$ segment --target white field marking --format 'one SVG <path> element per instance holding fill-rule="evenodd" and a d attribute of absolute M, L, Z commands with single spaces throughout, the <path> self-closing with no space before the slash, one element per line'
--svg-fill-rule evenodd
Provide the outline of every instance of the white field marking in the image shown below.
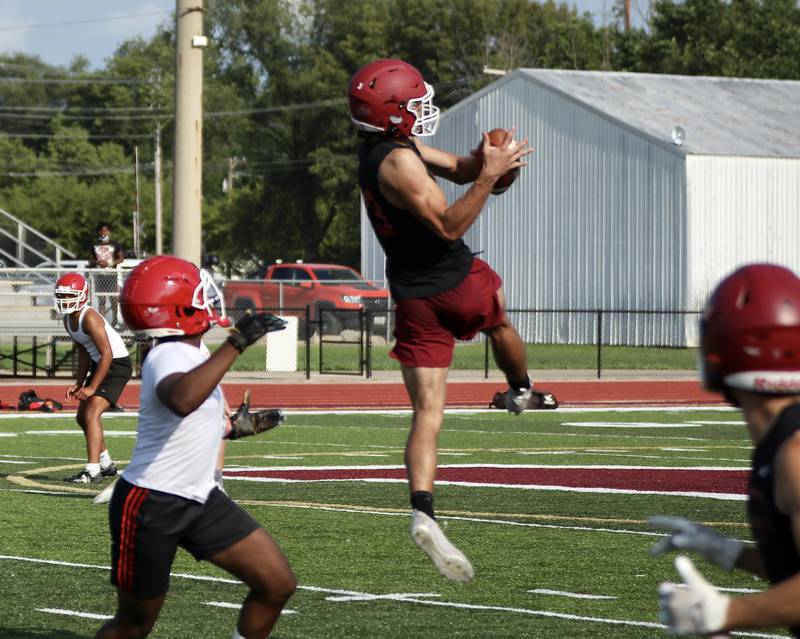
<path fill-rule="evenodd" d="M 338 453 L 334 453 L 338 456 L 345 457 L 363 457 L 376 458 L 374 457 L 385 458 L 389 456 L 387 454 L 377 453 L 369 453 L 347 452 L 340 452 Z"/>
<path fill-rule="evenodd" d="M 27 465 L 35 463 L 36 462 L 30 461 L 24 461 L 5 459 L 0 459 L 0 464 L 16 464 Z"/>
<path fill-rule="evenodd" d="M 25 431 L 25 435 L 77 435 L 84 437 L 83 431 L 78 428 L 74 429 L 64 430 L 33 430 Z M 136 437 L 137 433 L 135 430 L 125 431 L 104 430 L 103 432 L 104 436 L 117 437 Z"/>
<path fill-rule="evenodd" d="M 112 619 L 114 615 L 109 615 L 76 611 L 62 609 L 48 608 L 37 608 L 36 611 L 45 613 L 77 617 L 100 620 L 105 620 Z"/>
<path fill-rule="evenodd" d="M 738 425 L 742 426 L 746 425 L 746 422 L 737 420 L 729 421 L 700 420 L 691 420 L 692 424 L 693 423 L 704 425 Z"/>
<path fill-rule="evenodd" d="M 516 454 L 523 455 L 563 455 L 586 454 L 584 453 L 579 453 L 573 450 L 553 450 L 551 451 L 517 451 Z"/>
<path fill-rule="evenodd" d="M 741 464 L 749 462 L 751 460 L 745 459 L 719 458 L 715 457 L 681 456 L 670 456 L 671 460 L 705 461 L 724 461 Z M 655 459 L 664 460 L 664 455 L 649 455 L 632 453 L 607 452 L 602 454 L 606 457 L 618 457 L 640 459 Z M 575 456 L 590 456 L 592 453 L 576 453 Z"/>
<path fill-rule="evenodd" d="M 609 405 L 600 407 L 595 406 L 587 407 L 560 407 L 553 413 L 585 413 L 616 412 L 620 413 L 641 412 L 681 413 L 688 412 L 735 412 L 739 409 L 728 406 L 618 406 Z M 283 411 L 287 416 L 296 415 L 379 415 L 396 416 L 411 415 L 411 409 L 343 409 L 307 410 L 293 409 Z M 0 413 L 0 420 L 7 419 L 46 419 L 75 418 L 77 412 L 71 411 L 64 411 L 53 413 Z M 491 414 L 503 415 L 505 413 L 497 409 L 479 408 L 446 408 L 444 414 L 451 415 Z M 127 411 L 122 413 L 104 413 L 103 419 L 139 418 L 139 411 Z M 533 415 L 540 414 L 546 411 L 530 411 L 525 415 Z"/>
<path fill-rule="evenodd" d="M 19 435 L 16 433 L 0 433 L 0 437 L 16 437 Z"/>
<path fill-rule="evenodd" d="M 0 413 L 0 420 L 7 419 L 33 419 L 37 420 L 50 419 L 60 419 L 69 418 L 74 419 L 77 415 L 76 411 L 65 411 L 50 413 L 33 412 L 11 413 Z M 112 419 L 134 417 L 139 417 L 138 411 L 131 411 L 122 413 L 110 413 L 108 412 L 103 414 L 103 420 L 108 419 Z"/>
<path fill-rule="evenodd" d="M 76 458 L 78 457 L 53 456 L 41 456 L 19 455 L 0 455 L 0 458 L 17 458 L 24 459 L 45 460 L 52 461 L 50 460 L 81 461 L 85 461 L 85 457 Z"/>
<path fill-rule="evenodd" d="M 585 621 L 617 625 L 623 625 L 653 628 L 665 628 L 662 624 L 641 621 L 608 619 L 609 618 L 580 616 L 555 612 L 513 607 L 469 604 L 398 596 L 391 601 L 429 605 L 466 610 L 474 610 L 517 613 L 526 615 L 548 617 L 576 621 Z M 366 592 L 299 585 L 298 590 L 350 597 L 381 597 Z M 0 559 L 4 559 L 63 566 L 111 570 L 106 566 L 85 564 L 0 555 Z M 179 577 L 203 581 L 237 584 L 242 583 L 236 580 L 206 576 L 171 573 L 171 577 Z"/>
<path fill-rule="evenodd" d="M 441 456 L 470 456 L 470 454 L 468 453 L 456 452 L 448 452 L 438 451 L 438 455 Z"/>
<path fill-rule="evenodd" d="M 532 589 L 527 591 L 527 592 L 535 594 L 541 594 L 559 596 L 580 599 L 605 600 L 613 600 L 619 598 L 615 596 L 597 595 L 564 591 L 545 589 Z"/>
<path fill-rule="evenodd" d="M 241 609 L 242 605 L 240 603 L 222 602 L 216 601 L 203 602 L 204 606 L 205 605 L 222 608 L 231 609 Z M 282 609 L 280 614 L 296 614 L 297 610 L 287 609 Z"/>
<path fill-rule="evenodd" d="M 581 616 L 555 612 L 514 607 L 470 604 L 409 597 L 393 599 L 397 601 L 448 608 L 497 612 L 508 612 L 534 616 L 538 616 L 576 621 L 584 621 L 614 625 L 654 628 L 666 628 L 659 623 L 630 620 L 621 620 L 608 618 Z M 107 570 L 111 567 L 104 566 L 20 557 L 0 555 L 0 560 L 4 559 L 73 567 L 81 567 Z M 365 596 L 370 594 L 364 592 L 299 585 L 297 589 L 313 592 L 353 596 Z M 183 573 L 171 573 L 171 576 L 194 580 L 233 584 L 241 584 L 238 580 L 200 575 L 194 575 Z M 732 633 L 740 636 L 757 637 L 767 639 L 784 639 L 784 635 L 779 635 L 745 632 Z"/>
<path fill-rule="evenodd" d="M 730 501 L 747 501 L 747 495 L 690 491 L 651 491 L 600 487 L 596 488 L 568 487 L 553 485 L 535 485 L 469 482 L 436 480 L 437 485 L 444 485 L 475 488 L 495 488 L 583 493 L 620 494 L 628 494 L 658 496 L 696 497 Z M 384 483 L 407 483 L 407 479 L 403 478 L 390 479 L 378 478 L 320 479 L 301 479 L 238 477 L 231 477 L 225 476 L 225 481 L 246 481 L 268 483 L 332 483 L 339 482 Z"/>
<path fill-rule="evenodd" d="M 296 456 L 274 455 L 264 455 L 260 457 L 264 459 L 283 460 L 302 460 L 305 458 L 301 456 Z"/>
<path fill-rule="evenodd" d="M 695 423 L 673 423 L 651 422 L 562 422 L 561 425 L 566 426 L 590 428 L 700 428 L 702 425 Z"/>
<path fill-rule="evenodd" d="M 57 496 L 73 496 L 77 493 L 68 492 L 64 491 L 53 491 L 33 489 L 24 489 L 4 488 L 0 488 L 0 490 L 8 492 L 18 492 L 27 493 L 48 495 Z"/>
<path fill-rule="evenodd" d="M 763 592 L 762 590 L 745 588 L 731 588 L 715 587 L 720 591 L 736 593 L 745 594 L 751 594 Z"/>
<path fill-rule="evenodd" d="M 708 452 L 707 449 L 699 448 L 694 449 L 694 448 L 665 447 L 664 447 L 659 450 L 666 452 Z"/>
<path fill-rule="evenodd" d="M 365 593 L 360 594 L 346 595 L 333 595 L 326 597 L 326 601 L 337 602 L 362 601 L 389 600 L 402 601 L 407 600 L 411 597 L 416 598 L 442 597 L 437 593 L 391 593 L 380 595 Z"/>
<path fill-rule="evenodd" d="M 750 471 L 750 466 L 735 467 L 725 466 L 699 466 L 690 468 L 679 466 L 620 465 L 603 464 L 597 465 L 579 465 L 575 464 L 561 465 L 531 464 L 470 463 L 462 463 L 458 464 L 442 464 L 437 468 L 496 468 L 545 470 L 554 469 L 581 470 L 672 470 L 683 471 L 687 470 L 700 471 L 727 471 L 731 472 Z M 267 472 L 302 471 L 362 470 L 400 470 L 405 469 L 405 465 L 393 464 L 377 464 L 375 465 L 352 465 L 348 466 L 332 465 L 310 466 L 275 466 L 258 468 L 258 470 Z"/>

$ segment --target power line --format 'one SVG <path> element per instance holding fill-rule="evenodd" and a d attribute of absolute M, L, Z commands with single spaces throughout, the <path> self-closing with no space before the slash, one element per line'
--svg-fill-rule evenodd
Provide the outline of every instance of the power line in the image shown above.
<path fill-rule="evenodd" d="M 150 120 L 164 118 L 171 118 L 172 114 L 166 113 L 162 114 L 142 115 L 135 114 L 127 115 L 104 115 L 100 114 L 88 115 L 81 115 L 66 113 L 56 113 L 52 114 L 40 113 L 4 113 L 0 112 L 0 118 L 5 118 L 27 120 L 49 120 L 59 116 L 64 119 L 77 120 L 93 120 L 97 119 L 108 120 Z"/>
<path fill-rule="evenodd" d="M 129 85 L 156 84 L 149 80 L 118 78 L 86 77 L 82 78 L 78 77 L 74 78 L 31 78 L 9 77 L 0 77 L 0 83 L 15 84 L 125 84 Z"/>
<path fill-rule="evenodd" d="M 164 113 L 171 115 L 171 112 L 164 108 L 142 107 L 84 107 L 58 106 L 16 106 L 0 105 L 0 112 L 5 111 L 22 111 L 58 113 L 62 112 L 66 113 L 68 110 L 72 110 L 90 113 L 119 112 L 123 112 L 127 111 L 134 112 L 141 112 Z"/>
<path fill-rule="evenodd" d="M 13 138 L 48 139 L 81 140 L 89 138 L 92 139 L 151 139 L 153 134 L 98 134 L 76 135 L 43 134 L 33 133 L 6 133 L 0 132 L 0 137 Z"/>
<path fill-rule="evenodd" d="M 154 15 L 161 15 L 172 14 L 174 11 L 154 11 L 136 14 L 129 14 L 118 16 L 114 16 L 81 20 L 21 25 L 0 28 L 0 32 L 5 32 L 9 31 L 22 30 L 60 26 L 68 26 L 85 24 L 130 19 Z"/>

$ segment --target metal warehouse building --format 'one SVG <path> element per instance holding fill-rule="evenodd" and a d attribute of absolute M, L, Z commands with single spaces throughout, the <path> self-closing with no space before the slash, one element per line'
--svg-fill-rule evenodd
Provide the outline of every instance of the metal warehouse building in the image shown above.
<path fill-rule="evenodd" d="M 528 137 L 535 151 L 516 183 L 504 195 L 493 196 L 464 240 L 502 275 L 509 309 L 668 311 L 700 309 L 716 281 L 741 263 L 774 260 L 800 271 L 800 82 L 577 71 L 522 69 L 512 72 L 451 108 L 443 117 L 432 145 L 463 155 L 476 146 L 481 132 L 496 127 L 517 127 L 518 137 Z M 604 340 L 610 343 L 693 343 L 695 319 L 653 323 L 654 314 L 625 317 L 604 329 Z M 555 322 L 543 317 L 522 329 L 528 339 L 589 341 L 595 329 L 577 316 Z M 383 254 L 362 210 L 362 271 L 368 279 L 384 279 Z M 449 202 L 460 196 L 466 188 L 443 182 Z"/>

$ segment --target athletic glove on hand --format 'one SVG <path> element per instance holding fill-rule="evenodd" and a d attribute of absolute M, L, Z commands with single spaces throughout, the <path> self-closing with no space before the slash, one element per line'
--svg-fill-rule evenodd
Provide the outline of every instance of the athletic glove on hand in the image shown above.
<path fill-rule="evenodd" d="M 279 425 L 285 421 L 285 416 L 281 410 L 277 409 L 271 409 L 251 412 L 249 409 L 250 391 L 246 390 L 243 400 L 236 412 L 230 417 L 231 427 L 230 431 L 225 435 L 225 439 L 236 439 L 257 434 L 271 429 Z"/>
<path fill-rule="evenodd" d="M 730 598 L 722 594 L 698 572 L 691 560 L 687 556 L 680 555 L 675 558 L 675 566 L 683 581 L 685 586 L 669 582 L 661 583 L 658 588 L 659 606 L 659 621 L 667 626 L 667 633 L 680 635 L 695 634 L 707 635 L 722 630 L 726 622 Z"/>
<path fill-rule="evenodd" d="M 287 323 L 286 321 L 268 313 L 254 313 L 248 312 L 242 316 L 232 329 L 227 341 L 241 353 L 249 346 L 255 342 L 267 333 L 284 329 Z"/>
<path fill-rule="evenodd" d="M 660 516 L 648 518 L 648 525 L 657 528 L 665 528 L 669 530 L 669 534 L 650 548 L 650 555 L 657 556 L 671 550 L 689 550 L 696 551 L 707 560 L 728 571 L 732 570 L 744 548 L 743 542 L 725 536 L 703 525 L 681 518 Z"/>

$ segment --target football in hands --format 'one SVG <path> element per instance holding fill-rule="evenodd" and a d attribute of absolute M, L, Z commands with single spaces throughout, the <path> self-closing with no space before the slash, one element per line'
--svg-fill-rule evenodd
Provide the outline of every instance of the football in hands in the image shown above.
<path fill-rule="evenodd" d="M 513 183 L 519 175 L 519 169 L 513 169 L 497 179 L 492 189 L 491 194 L 498 195 L 504 193 Z M 498 146 L 502 144 L 507 131 L 502 128 L 495 128 L 488 132 L 489 140 L 493 146 Z M 512 139 L 508 146 L 513 149 L 517 146 L 517 142 Z"/>

